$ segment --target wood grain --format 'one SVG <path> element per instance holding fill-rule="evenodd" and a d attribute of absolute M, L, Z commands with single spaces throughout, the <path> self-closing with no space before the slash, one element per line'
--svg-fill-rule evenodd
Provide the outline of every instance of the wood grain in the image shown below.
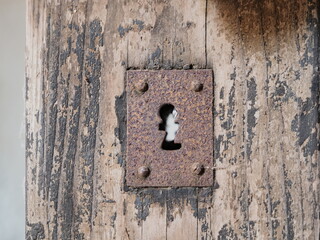
<path fill-rule="evenodd" d="M 316 0 L 215 0 L 137 0 L 102 1 L 98 0 L 27 0 L 26 72 L 26 239 L 93 239 L 160 240 L 199 239 L 203 240 L 224 239 L 319 239 L 319 220 L 319 26 L 320 3 Z M 127 69 L 181 69 L 188 68 L 208 68 L 214 71 L 215 100 L 214 105 L 214 185 L 209 188 L 130 189 L 124 185 L 126 136 L 126 111 L 125 74 Z"/>

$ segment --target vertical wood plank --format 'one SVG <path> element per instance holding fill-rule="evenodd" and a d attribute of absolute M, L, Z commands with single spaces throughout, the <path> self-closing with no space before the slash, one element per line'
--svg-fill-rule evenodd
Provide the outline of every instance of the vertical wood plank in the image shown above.
<path fill-rule="evenodd" d="M 199 1 L 189 0 L 187 1 L 177 1 L 169 2 L 165 1 L 153 2 L 140 2 L 136 4 L 132 2 L 128 3 L 124 8 L 129 15 L 120 25 L 118 29 L 123 38 L 127 37 L 128 45 L 128 67 L 134 67 L 152 69 L 167 69 L 176 68 L 181 69 L 187 65 L 194 65 L 197 67 L 205 67 L 205 15 L 197 13 L 205 11 L 205 1 Z M 176 239 L 180 233 L 181 237 L 197 236 L 197 230 L 196 209 L 191 210 L 188 206 L 188 200 L 179 200 L 178 206 L 174 207 L 175 197 L 179 197 L 174 190 L 164 190 L 163 196 L 156 194 L 155 191 L 142 191 L 139 205 L 142 209 L 142 214 L 143 218 L 141 222 L 143 239 L 149 239 L 152 235 L 161 239 Z M 181 224 L 180 216 L 176 214 L 176 210 L 182 213 L 187 220 L 182 219 L 184 224 Z M 159 201 L 161 206 L 166 208 L 166 212 L 157 210 Z M 156 212 L 160 213 L 156 219 L 150 215 Z M 197 9 L 192 13 L 189 11 L 190 7 Z M 161 226 L 160 228 L 151 228 L 152 225 Z M 163 229 L 163 221 L 165 221 L 165 229 Z M 144 17 L 141 20 L 141 13 Z M 183 198 L 188 198 L 185 194 Z M 187 232 L 189 236 L 185 235 Z"/>
<path fill-rule="evenodd" d="M 245 105 L 246 101 L 245 66 L 245 61 L 242 47 L 239 17 L 237 13 L 240 6 L 236 1 L 220 1 L 214 2 L 208 1 L 207 38 L 207 42 L 208 64 L 213 68 L 215 75 L 215 118 L 214 122 L 215 146 L 216 184 L 212 200 L 212 206 L 210 210 L 211 222 L 210 229 L 206 230 L 212 233 L 213 239 L 233 239 L 240 238 L 246 228 L 247 202 L 248 189 L 247 188 L 247 162 L 245 156 Z"/>
<path fill-rule="evenodd" d="M 213 235 L 222 238 L 256 238 L 289 239 L 310 237 L 315 240 L 318 230 L 313 229 L 315 218 L 309 218 L 311 230 L 307 231 L 304 222 L 305 214 L 300 211 L 306 198 L 303 198 L 302 181 L 308 174 L 300 172 L 304 159 L 299 148 L 303 148 L 305 155 L 318 158 L 313 139 L 318 134 L 317 114 L 313 115 L 313 106 L 318 106 L 309 99 L 318 99 L 319 84 L 314 73 L 318 71 L 313 56 L 318 54 L 317 51 L 307 54 L 318 44 L 318 34 L 314 35 L 319 5 L 312 1 L 307 2 L 297 1 L 288 3 L 276 1 L 240 1 L 236 2 L 218 1 L 213 3 L 209 2 L 208 11 L 208 56 L 219 56 L 215 61 L 208 57 L 208 63 L 214 66 L 216 87 L 215 96 L 216 118 L 215 123 L 216 155 L 225 154 L 225 150 L 234 150 L 237 144 L 227 147 L 221 143 L 228 134 L 223 132 L 226 122 L 223 114 L 232 111 L 224 98 L 228 81 L 236 77 L 239 84 L 236 93 L 243 90 L 245 95 L 232 95 L 232 91 L 227 91 L 229 98 L 239 100 L 244 99 L 244 109 L 241 105 L 235 107 L 236 114 L 243 114 L 244 125 L 233 133 L 238 137 L 242 127 L 244 140 L 236 141 L 244 144 L 244 172 L 240 173 L 241 180 L 230 185 L 231 176 L 225 174 L 225 170 L 229 170 L 232 164 L 227 164 L 226 169 L 217 169 L 216 178 L 219 187 L 215 192 L 212 205 L 217 214 L 223 208 L 221 215 L 226 219 L 216 223 L 213 216 Z M 237 198 L 240 209 L 240 217 L 236 206 L 221 208 L 223 203 L 230 203 L 229 196 Z M 309 132 L 302 134 L 298 122 L 301 117 L 305 120 L 303 126 L 310 125 Z M 311 148 L 304 146 L 299 147 L 299 135 L 304 135 L 308 146 L 313 145 Z M 308 193 L 309 205 L 313 209 L 318 198 Z M 318 186 L 318 181 L 311 177 L 313 186 Z M 231 60 L 222 65 L 224 57 Z M 214 198 L 223 195 L 224 201 Z M 220 76 L 220 68 L 227 77 Z M 233 193 L 228 193 L 227 189 L 235 189 Z M 300 114 L 299 105 L 305 108 Z M 229 69 L 235 63 L 234 71 Z M 236 214 L 236 222 L 231 221 Z M 308 209 L 311 215 L 314 210 Z M 239 126 L 242 120 L 235 124 Z M 299 80 L 304 79 L 303 84 Z"/>
<path fill-rule="evenodd" d="M 74 230 L 75 218 L 76 199 L 77 192 L 75 188 L 78 179 L 76 167 L 78 164 L 78 152 L 81 127 L 81 103 L 84 97 L 82 92 L 83 86 L 85 86 L 83 73 L 85 58 L 85 47 L 87 16 L 88 5 L 86 1 L 69 1 L 61 6 L 62 12 L 61 14 L 65 16 L 66 21 L 61 24 L 61 28 L 65 33 L 61 41 L 62 46 L 60 51 L 61 65 L 61 76 L 67 84 L 68 93 L 65 100 L 67 105 L 66 110 L 67 112 L 64 116 L 66 122 L 64 144 L 61 148 L 63 156 L 59 183 L 57 183 L 58 193 L 58 207 L 55 214 L 58 216 L 57 227 L 57 233 L 51 239 L 67 239 L 74 238 L 76 234 Z"/>
<path fill-rule="evenodd" d="M 45 35 L 47 27 L 46 24 L 46 15 L 48 10 L 44 2 L 40 2 L 28 1 L 27 6 L 27 31 L 26 42 L 28 47 L 26 50 L 26 98 L 27 105 L 26 112 L 26 162 L 27 162 L 26 177 L 26 239 L 32 239 L 43 238 L 47 236 L 49 231 L 46 221 L 46 198 L 42 188 L 44 177 L 44 172 L 41 167 L 43 164 L 43 157 L 44 125 L 44 116 L 42 110 L 44 103 L 42 89 L 44 88 L 45 80 L 44 82 L 45 69 L 43 65 L 46 64 L 43 54 L 43 50 L 36 46 L 41 46 L 46 47 Z M 28 105 L 28 103 L 33 103 Z"/>

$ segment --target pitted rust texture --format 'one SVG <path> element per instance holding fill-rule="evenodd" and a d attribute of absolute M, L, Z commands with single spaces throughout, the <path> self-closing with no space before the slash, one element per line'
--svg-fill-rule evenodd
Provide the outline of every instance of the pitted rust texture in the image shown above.
<path fill-rule="evenodd" d="M 127 185 L 133 187 L 158 187 L 209 186 L 213 185 L 213 105 L 213 87 L 212 70 L 166 70 L 152 71 L 134 70 L 127 72 L 127 146 L 126 179 Z M 162 105 L 168 103 L 173 104 L 178 113 L 177 121 L 180 125 L 175 140 L 176 143 L 181 143 L 181 148 L 177 150 L 162 150 L 161 145 L 166 133 L 167 132 L 159 130 L 159 125 L 162 121 L 159 115 L 159 110 Z M 146 167 L 151 171 L 146 178 L 139 177 L 139 168 Z M 203 170 L 202 174 L 194 174 L 194 164 L 203 165 Z M 201 89 L 194 86 L 201 85 Z"/>

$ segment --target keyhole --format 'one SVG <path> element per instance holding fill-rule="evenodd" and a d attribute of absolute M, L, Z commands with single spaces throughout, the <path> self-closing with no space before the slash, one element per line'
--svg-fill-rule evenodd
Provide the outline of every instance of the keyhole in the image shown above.
<path fill-rule="evenodd" d="M 166 131 L 166 134 L 161 146 L 162 149 L 167 150 L 177 150 L 181 148 L 181 143 L 175 143 L 174 140 L 177 132 L 179 128 L 179 123 L 175 122 L 175 120 L 178 114 L 175 108 L 172 104 L 166 104 L 162 105 L 159 111 L 159 114 L 163 122 L 159 124 L 159 130 Z"/>

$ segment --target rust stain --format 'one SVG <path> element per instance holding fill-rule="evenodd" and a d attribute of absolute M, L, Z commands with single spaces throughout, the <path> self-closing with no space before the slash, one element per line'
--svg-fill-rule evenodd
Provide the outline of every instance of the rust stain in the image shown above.
<path fill-rule="evenodd" d="M 157 71 L 137 70 L 127 71 L 127 78 L 127 146 L 126 181 L 128 186 L 135 187 L 176 187 L 191 186 L 196 187 L 213 185 L 213 116 L 212 112 L 213 106 L 213 85 L 212 70 L 161 70 Z M 165 150 L 161 148 L 161 145 L 166 133 L 159 130 L 159 125 L 162 121 L 158 110 L 165 104 L 172 104 L 178 112 L 178 117 L 176 120 L 179 124 L 179 130 L 175 138 L 175 143 L 181 143 L 181 148 L 177 150 Z M 147 177 L 143 178 L 139 177 L 138 172 L 140 167 L 146 167 L 151 170 Z M 194 174 L 194 163 L 203 165 L 204 170 L 202 174 Z M 200 88 L 195 88 L 195 83 L 202 86 Z"/>

